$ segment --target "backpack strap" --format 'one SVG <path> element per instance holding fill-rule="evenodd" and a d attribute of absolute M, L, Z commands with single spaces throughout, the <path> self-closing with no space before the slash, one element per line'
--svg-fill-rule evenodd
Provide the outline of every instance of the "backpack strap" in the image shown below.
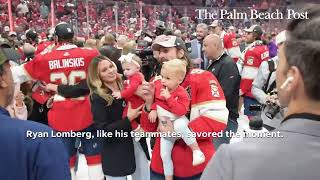
<path fill-rule="evenodd" d="M 267 93 L 268 91 L 269 90 L 272 88 L 273 89 L 275 87 L 275 81 L 273 82 L 269 89 L 268 89 L 268 87 L 272 73 L 276 70 L 275 67 L 275 63 L 272 59 L 267 61 L 269 70 L 269 73 L 266 83 L 263 88 L 263 91 Z M 273 88 L 271 87 L 273 86 L 274 86 Z"/>

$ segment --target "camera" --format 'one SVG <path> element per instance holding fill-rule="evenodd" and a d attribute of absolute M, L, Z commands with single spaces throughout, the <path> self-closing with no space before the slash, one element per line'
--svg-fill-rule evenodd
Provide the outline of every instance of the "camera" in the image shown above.
<path fill-rule="evenodd" d="M 254 104 L 249 106 L 249 111 L 253 111 L 258 112 L 262 111 L 262 106 L 259 104 Z"/>
<path fill-rule="evenodd" d="M 273 119 L 274 118 L 276 114 L 280 112 L 280 106 L 279 106 L 275 103 L 268 103 L 270 104 L 260 105 L 261 104 L 257 105 L 251 105 L 249 106 L 249 110 L 251 111 L 260 112 L 257 114 L 261 114 L 262 112 L 260 111 L 264 111 L 265 115 L 270 119 Z"/>
<path fill-rule="evenodd" d="M 142 62 L 142 66 L 141 70 L 144 75 L 146 80 L 149 81 L 152 75 L 152 73 L 157 63 L 156 59 L 153 56 L 153 52 L 151 48 L 151 44 L 149 42 L 143 41 L 138 41 L 138 47 L 140 47 L 141 48 L 137 49 L 135 54 L 140 57 Z"/>
<path fill-rule="evenodd" d="M 276 114 L 280 112 L 280 107 L 275 103 L 272 103 L 265 105 L 264 110 L 266 111 L 265 114 L 268 118 L 272 119 L 274 118 Z"/>
<path fill-rule="evenodd" d="M 273 102 L 267 101 L 265 106 L 264 107 L 265 114 L 268 118 L 272 119 L 274 118 L 276 114 L 280 112 L 280 106 L 277 104 Z M 274 90 L 270 92 L 270 96 L 275 95 L 277 95 L 277 92 L 278 91 Z"/>
<path fill-rule="evenodd" d="M 249 108 L 250 111 L 260 112 L 257 114 L 261 114 L 262 112 L 260 111 L 263 111 L 267 118 L 272 119 L 276 116 L 276 114 L 280 112 L 280 106 L 278 104 L 268 101 L 267 100 L 266 104 L 261 105 L 261 104 L 250 105 Z M 271 93 L 270 91 L 270 95 L 276 95 L 277 93 L 276 91 L 272 91 Z"/>

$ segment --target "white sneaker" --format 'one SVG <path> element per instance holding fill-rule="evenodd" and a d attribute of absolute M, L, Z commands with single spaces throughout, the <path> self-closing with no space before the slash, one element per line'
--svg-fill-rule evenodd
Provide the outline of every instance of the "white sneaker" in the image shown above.
<path fill-rule="evenodd" d="M 195 150 L 194 152 L 193 150 L 193 160 L 192 165 L 195 166 L 196 166 L 205 162 L 205 157 L 203 153 L 201 153 L 203 152 L 199 150 Z"/>

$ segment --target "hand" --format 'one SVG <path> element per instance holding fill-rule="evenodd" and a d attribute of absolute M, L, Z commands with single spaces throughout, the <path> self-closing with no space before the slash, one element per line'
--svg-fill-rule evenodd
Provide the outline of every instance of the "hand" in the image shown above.
<path fill-rule="evenodd" d="M 58 85 L 49 83 L 50 84 L 46 84 L 44 87 L 44 90 L 47 92 L 53 92 L 57 93 L 58 91 Z"/>
<path fill-rule="evenodd" d="M 171 121 L 168 119 L 167 118 L 165 125 L 163 122 L 165 121 L 161 121 L 161 123 L 159 123 L 159 128 L 160 132 L 170 133 L 174 132 L 174 127 L 172 121 Z"/>
<path fill-rule="evenodd" d="M 153 110 L 149 113 L 148 118 L 149 119 L 151 123 L 155 123 L 157 118 L 157 111 L 155 110 Z"/>
<path fill-rule="evenodd" d="M 142 98 L 145 102 L 147 108 L 150 109 L 150 107 L 152 104 L 154 100 L 154 94 L 155 88 L 154 83 L 143 82 L 142 85 L 140 85 L 135 93 L 137 95 Z"/>
<path fill-rule="evenodd" d="M 121 93 L 118 91 L 115 92 L 114 93 L 113 91 L 112 96 L 117 99 L 121 99 L 122 97 L 121 98 Z"/>
<path fill-rule="evenodd" d="M 47 108 L 52 108 L 54 99 L 54 96 L 52 96 L 47 100 L 46 104 Z"/>
<path fill-rule="evenodd" d="M 278 98 L 276 94 L 274 95 L 267 95 L 266 100 L 267 103 L 276 103 L 276 102 Z"/>
<path fill-rule="evenodd" d="M 24 95 L 20 90 L 15 97 L 16 106 L 18 107 L 22 107 L 24 105 L 24 101 L 23 101 L 25 97 Z"/>
<path fill-rule="evenodd" d="M 202 61 L 204 61 L 200 58 L 197 58 L 192 60 L 193 64 L 201 64 Z"/>
<path fill-rule="evenodd" d="M 127 117 L 129 120 L 130 121 L 131 121 L 135 119 L 140 115 L 142 111 L 141 110 L 143 106 L 144 105 L 142 105 L 135 109 L 132 109 L 131 104 L 131 102 L 128 102 L 128 106 Z"/>
<path fill-rule="evenodd" d="M 164 97 L 166 100 L 171 97 L 171 95 L 167 87 L 162 89 L 161 90 L 160 96 Z"/>

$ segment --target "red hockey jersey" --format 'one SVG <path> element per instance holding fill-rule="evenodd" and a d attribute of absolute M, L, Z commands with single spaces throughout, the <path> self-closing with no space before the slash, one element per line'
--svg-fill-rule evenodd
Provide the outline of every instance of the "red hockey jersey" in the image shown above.
<path fill-rule="evenodd" d="M 36 84 L 33 87 L 32 92 L 33 90 L 32 97 L 35 101 L 36 101 L 41 104 L 45 104 L 47 101 L 52 95 L 51 93 L 46 92 L 43 90 Z M 52 49 L 47 49 L 51 51 L 54 47 L 55 46 L 54 42 L 46 41 L 47 42 L 42 42 L 38 44 L 36 48 L 35 55 L 39 54 L 47 48 L 51 48 Z M 40 83 L 39 81 L 38 83 Z"/>
<path fill-rule="evenodd" d="M 48 83 L 74 85 L 79 81 L 87 78 L 87 69 L 92 59 L 100 53 L 96 50 L 87 48 L 78 48 L 77 46 L 69 44 L 58 46 L 51 51 L 37 55 L 33 60 L 23 65 L 25 71 L 32 79 L 36 79 Z M 54 97 L 53 105 L 48 114 L 49 125 L 54 129 L 58 131 L 71 131 L 69 130 L 77 131 L 85 129 L 93 123 L 88 96 L 77 98 L 65 98 L 56 94 Z"/>
<path fill-rule="evenodd" d="M 174 175 L 178 177 L 188 177 L 197 175 L 203 172 L 208 162 L 212 157 L 215 151 L 212 141 L 212 135 L 206 136 L 204 135 L 214 132 L 219 132 L 225 129 L 228 117 L 228 111 L 226 107 L 226 103 L 222 88 L 213 74 L 210 72 L 199 69 L 190 70 L 181 86 L 185 88 L 190 95 L 191 99 L 191 107 L 189 127 L 193 133 L 198 133 L 197 140 L 199 146 L 206 158 L 205 163 L 197 166 L 192 166 L 192 150 L 186 145 L 182 139 L 176 141 L 172 151 L 172 157 L 174 168 Z M 152 170 L 157 173 L 163 174 L 163 166 L 160 154 L 160 138 L 157 138 L 152 154 L 151 167 Z M 148 131 L 156 131 L 158 123 L 151 123 L 148 119 L 148 113 L 143 111 L 141 115 L 141 126 Z"/>
<path fill-rule="evenodd" d="M 240 91 L 240 95 L 241 95 L 254 98 L 254 97 L 251 92 L 252 86 L 253 81 L 257 74 L 261 63 L 264 61 L 269 59 L 269 51 L 267 47 L 267 46 L 262 44 L 262 41 L 256 41 L 254 42 L 248 46 L 244 52 L 244 64 L 241 76 Z"/>
<path fill-rule="evenodd" d="M 47 41 L 42 41 L 44 42 L 40 42 L 37 46 L 36 48 L 35 55 L 36 55 L 40 53 L 48 47 L 55 44 L 53 43 L 55 42 Z"/>
<path fill-rule="evenodd" d="M 231 32 L 229 33 L 224 33 L 223 36 L 223 42 L 224 48 L 227 54 L 233 59 L 236 64 L 237 62 L 241 56 L 241 52 L 239 47 L 239 43 L 237 42 L 236 35 L 236 34 Z"/>

